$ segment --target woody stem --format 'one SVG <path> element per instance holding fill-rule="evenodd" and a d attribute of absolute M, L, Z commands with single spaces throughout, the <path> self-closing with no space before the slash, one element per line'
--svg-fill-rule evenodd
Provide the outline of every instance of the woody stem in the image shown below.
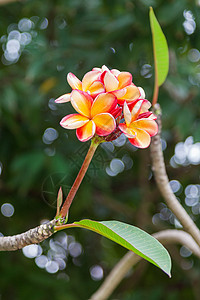
<path fill-rule="evenodd" d="M 60 216 L 61 218 L 65 218 L 67 216 L 68 212 L 69 209 L 73 200 L 82 181 L 89 166 L 95 152 L 98 146 L 102 141 L 102 140 L 97 137 L 96 137 L 91 140 L 91 144 L 87 154 L 80 170 L 72 186 L 64 203 L 60 212 Z"/>

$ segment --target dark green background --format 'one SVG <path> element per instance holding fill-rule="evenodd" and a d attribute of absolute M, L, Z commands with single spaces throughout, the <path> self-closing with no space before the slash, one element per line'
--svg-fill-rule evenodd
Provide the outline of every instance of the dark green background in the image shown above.
<path fill-rule="evenodd" d="M 152 45 L 148 14 L 150 5 L 154 10 L 168 41 L 170 53 L 170 71 L 166 84 L 160 89 L 159 102 L 163 110 L 163 139 L 168 143 L 164 153 L 169 177 L 180 181 L 182 189 L 178 196 L 184 205 L 184 189 L 188 184 L 199 184 L 199 164 L 173 167 L 169 164 L 174 152 L 175 145 L 179 142 L 184 142 L 188 136 L 193 136 L 195 143 L 200 141 L 200 102 L 199 98 L 200 74 L 200 59 L 192 63 L 190 49 L 200 49 L 200 12 L 199 1 L 174 0 L 139 0 L 135 1 L 127 0 L 106 1 L 100 0 L 73 0 L 39 1 L 28 0 L 0 6 L 1 65 L 0 70 L 0 161 L 3 167 L 0 177 L 0 204 L 11 203 L 15 209 L 14 215 L 9 218 L 0 213 L 0 231 L 5 235 L 17 234 L 37 225 L 44 219 L 52 219 L 55 214 L 55 196 L 61 183 L 66 195 L 77 173 L 89 145 L 78 141 L 74 131 L 67 131 L 60 127 L 59 122 L 62 117 L 73 110 L 69 104 L 54 105 L 53 99 L 71 90 L 66 81 L 67 72 L 72 72 L 81 79 L 83 74 L 95 66 L 106 66 L 132 72 L 134 84 L 145 88 L 147 99 L 151 100 L 153 91 L 153 70 L 152 66 L 145 74 L 145 65 L 153 65 Z M 162 200 L 151 173 L 149 149 L 134 151 L 128 142 L 122 148 L 117 147 L 111 152 L 99 147 L 89 170 L 71 208 L 69 219 L 71 221 L 87 218 L 98 220 L 109 220 L 114 219 L 138 226 L 150 233 L 166 228 L 175 228 L 170 222 L 158 219 L 154 225 L 151 218 L 163 208 Z M 85 300 L 98 288 L 102 281 L 94 281 L 90 275 L 90 268 L 95 265 L 100 265 L 104 271 L 104 278 L 126 252 L 123 248 L 91 232 L 77 229 L 70 229 L 67 233 L 74 236 L 77 242 L 83 246 L 83 252 L 76 263 L 69 254 L 65 270 L 52 274 L 37 267 L 33 259 L 26 258 L 21 251 L 10 253 L 0 253 L 0 300 L 54 299 Z M 167 247 L 173 259 L 172 280 L 155 267 L 145 262 L 139 263 L 117 289 L 110 299 L 130 300 L 143 299 L 199 299 L 200 291 L 200 276 L 199 261 L 193 256 L 186 258 L 180 257 L 179 246 Z M 35 26 L 28 31 L 32 37 L 32 41 L 21 49 L 21 54 L 17 62 L 5 61 L 4 54 L 9 31 L 16 30 L 18 22 L 24 18 L 31 18 Z M 105 169 L 114 157 L 121 159 L 126 154 L 133 160 L 133 167 L 114 177 L 108 176 Z M 48 145 L 42 141 L 44 132 L 48 128 L 55 128 L 60 136 L 52 143 Z M 196 28 L 192 34 L 186 33 L 183 25 L 189 10 Z M 44 242 L 41 246 L 45 254 L 49 251 L 49 242 Z M 192 215 L 191 207 L 185 207 L 200 226 L 198 214 Z M 48 26 L 44 29 L 46 22 L 48 18 Z"/>

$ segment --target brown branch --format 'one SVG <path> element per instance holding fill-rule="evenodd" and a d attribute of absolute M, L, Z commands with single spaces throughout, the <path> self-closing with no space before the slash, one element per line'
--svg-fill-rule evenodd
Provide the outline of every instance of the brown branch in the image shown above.
<path fill-rule="evenodd" d="M 17 235 L 4 237 L 0 237 L 0 251 L 14 251 L 22 248 L 28 245 L 33 244 L 39 243 L 51 236 L 54 232 L 54 227 L 56 223 L 56 220 L 53 220 L 49 222 L 36 227 L 25 232 Z"/>
<path fill-rule="evenodd" d="M 98 290 L 90 297 L 90 300 L 107 300 L 128 272 L 135 264 L 141 260 L 141 257 L 130 251 L 125 254 L 125 255 L 115 266 L 105 280 Z M 191 236 L 191 235 L 181 230 L 163 230 L 152 235 L 164 245 L 177 243 L 185 246 L 193 252 L 196 256 L 200 258 L 200 250 L 198 246 Z"/>
<path fill-rule="evenodd" d="M 157 185 L 160 191 L 168 206 L 183 226 L 186 231 L 191 234 L 191 235 L 198 245 L 200 246 L 200 232 L 198 228 L 186 211 L 183 207 L 179 202 L 173 192 L 170 186 L 168 177 L 166 171 L 163 154 L 161 145 L 160 136 L 162 126 L 161 119 L 161 112 L 160 107 L 157 103 L 154 107 L 154 110 L 158 117 L 157 119 L 159 130 L 158 134 L 152 138 L 152 142 L 151 143 L 150 148 L 152 163 L 152 167 Z"/>

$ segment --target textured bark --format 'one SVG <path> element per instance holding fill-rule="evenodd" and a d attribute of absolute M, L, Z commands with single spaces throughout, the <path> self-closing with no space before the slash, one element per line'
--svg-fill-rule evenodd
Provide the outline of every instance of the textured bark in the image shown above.
<path fill-rule="evenodd" d="M 0 237 L 0 251 L 14 251 L 22 248 L 28 245 L 32 244 L 36 244 L 41 242 L 51 236 L 54 232 L 54 227 L 56 223 L 56 220 L 53 220 L 49 222 L 36 227 L 25 232 L 17 235 L 4 237 Z"/>
<path fill-rule="evenodd" d="M 167 204 L 170 209 L 180 222 L 183 226 L 186 231 L 191 234 L 191 235 L 198 245 L 200 246 L 200 232 L 198 228 L 186 211 L 177 199 L 172 190 L 170 186 L 168 177 L 166 171 L 163 154 L 161 145 L 160 136 L 162 124 L 161 121 L 161 112 L 160 108 L 157 103 L 154 107 L 158 117 L 157 120 L 159 128 L 158 134 L 152 138 L 152 142 L 151 143 L 150 148 L 152 163 L 152 167 L 157 185 L 161 193 Z"/>

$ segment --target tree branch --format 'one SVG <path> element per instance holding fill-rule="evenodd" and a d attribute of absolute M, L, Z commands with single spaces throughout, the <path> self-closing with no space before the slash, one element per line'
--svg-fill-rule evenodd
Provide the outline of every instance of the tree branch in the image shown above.
<path fill-rule="evenodd" d="M 14 251 L 22 248 L 28 245 L 33 244 L 39 243 L 51 236 L 55 231 L 54 232 L 54 227 L 56 223 L 56 222 L 55 218 L 54 220 L 36 227 L 25 232 L 17 235 L 4 237 L 0 237 L 0 251 Z"/>
<path fill-rule="evenodd" d="M 125 255 L 115 266 L 105 280 L 98 290 L 90 297 L 90 300 L 106 300 L 113 292 L 128 272 L 137 262 L 141 260 L 141 258 L 133 252 L 129 251 Z M 191 236 L 191 235 L 181 230 L 177 230 L 163 230 L 152 235 L 164 245 L 177 243 L 185 246 L 193 252 L 196 256 L 200 258 L 200 249 L 196 243 Z"/>
<path fill-rule="evenodd" d="M 198 245 L 200 246 L 200 232 L 198 228 L 186 211 L 183 207 L 179 202 L 173 192 L 170 186 L 168 177 L 166 171 L 163 154 L 160 139 L 160 135 L 162 126 L 161 119 L 161 111 L 160 107 L 157 103 L 154 107 L 154 110 L 158 117 L 157 120 L 159 128 L 158 134 L 152 138 L 152 142 L 151 143 L 150 148 L 152 163 L 152 167 L 157 185 L 168 206 L 176 217 L 181 223 L 186 231 L 191 234 L 191 235 Z"/>

